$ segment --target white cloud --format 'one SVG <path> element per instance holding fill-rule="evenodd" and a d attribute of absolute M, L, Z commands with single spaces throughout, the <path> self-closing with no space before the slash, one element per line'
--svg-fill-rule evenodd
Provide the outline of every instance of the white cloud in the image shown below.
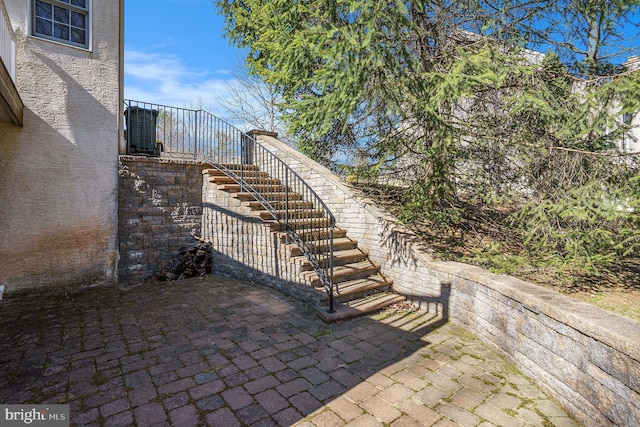
<path fill-rule="evenodd" d="M 186 67 L 180 57 L 168 54 L 147 53 L 125 50 L 125 78 L 124 97 L 128 99 L 175 107 L 196 108 L 203 108 L 224 119 L 225 111 L 223 105 L 229 97 L 230 88 L 234 83 L 229 77 L 229 73 L 217 73 L 213 76 L 205 70 L 190 69 Z"/>

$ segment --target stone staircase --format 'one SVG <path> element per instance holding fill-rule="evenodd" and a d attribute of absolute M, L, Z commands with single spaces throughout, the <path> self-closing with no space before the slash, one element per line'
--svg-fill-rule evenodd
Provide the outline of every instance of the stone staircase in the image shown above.
<path fill-rule="evenodd" d="M 301 283 L 312 288 L 320 303 L 316 308 L 316 314 L 326 322 L 335 321 L 358 316 L 404 301 L 405 298 L 392 292 L 391 287 L 392 281 L 380 272 L 380 266 L 369 259 L 367 252 L 359 248 L 357 240 L 349 238 L 345 229 L 334 228 L 333 252 L 334 312 L 329 313 L 329 297 L 318 275 L 297 244 L 289 242 L 284 227 L 251 193 L 243 191 L 241 186 L 219 169 L 204 169 L 205 179 L 216 185 L 218 190 L 226 192 L 246 207 L 268 227 L 275 236 L 287 261 L 296 267 Z M 311 224 L 329 223 L 329 218 L 323 217 L 323 212 L 313 210 L 313 203 L 306 201 L 300 193 L 291 192 L 285 197 L 285 189 L 282 183 L 254 166 L 243 166 L 242 171 L 243 180 L 257 191 L 277 209 L 284 209 L 288 206 L 288 225 L 295 230 L 304 240 L 324 257 L 328 258 L 330 249 L 325 235 L 316 228 L 310 228 Z M 240 174 L 240 167 L 225 165 L 236 173 Z"/>

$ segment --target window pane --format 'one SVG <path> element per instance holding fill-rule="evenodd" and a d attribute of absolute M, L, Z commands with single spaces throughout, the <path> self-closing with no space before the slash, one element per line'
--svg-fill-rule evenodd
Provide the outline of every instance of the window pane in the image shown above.
<path fill-rule="evenodd" d="M 71 12 L 71 25 L 79 28 L 86 29 L 86 22 L 85 15 L 75 12 Z"/>
<path fill-rule="evenodd" d="M 32 7 L 31 9 L 33 26 L 32 31 L 34 35 L 38 35 L 70 44 L 84 47 L 88 46 L 89 32 L 89 0 L 30 0 Z"/>
<path fill-rule="evenodd" d="M 71 31 L 71 40 L 72 42 L 84 45 L 86 44 L 86 42 L 85 38 L 86 32 L 83 30 L 72 28 Z"/>
<path fill-rule="evenodd" d="M 69 40 L 70 35 L 69 34 L 69 27 L 61 24 L 55 23 L 54 26 L 54 37 L 65 40 Z"/>
<path fill-rule="evenodd" d="M 46 18 L 50 20 L 52 19 L 52 5 L 43 2 L 38 0 L 37 2 L 36 0 L 36 16 L 39 17 Z"/>
<path fill-rule="evenodd" d="M 36 33 L 51 36 L 52 34 L 52 22 L 50 21 L 39 18 L 36 18 L 36 27 L 35 29 Z"/>
<path fill-rule="evenodd" d="M 69 22 L 69 18 L 70 12 L 69 10 L 58 7 L 54 7 L 54 21 L 66 24 L 70 23 Z"/>

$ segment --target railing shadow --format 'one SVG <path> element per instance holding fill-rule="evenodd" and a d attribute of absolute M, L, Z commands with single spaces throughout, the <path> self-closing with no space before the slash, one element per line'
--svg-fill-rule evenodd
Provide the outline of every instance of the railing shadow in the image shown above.
<path fill-rule="evenodd" d="M 15 295 L 3 302 L 3 317 L 0 322 L 0 403 L 70 403 L 72 425 L 81 424 L 94 408 L 124 399 L 132 405 L 117 417 L 128 417 L 131 426 L 141 421 L 142 406 L 155 404 L 160 422 L 173 419 L 175 401 L 185 394 L 200 414 L 197 425 L 214 422 L 217 416 L 230 412 L 244 425 L 266 423 L 295 424 L 346 394 L 356 402 L 364 389 L 370 389 L 384 377 L 389 381 L 401 383 L 409 372 L 425 384 L 431 345 L 447 345 L 447 334 L 429 337 L 446 322 L 446 304 L 432 314 L 400 309 L 327 325 L 314 315 L 311 309 L 279 292 L 270 291 L 260 284 L 248 282 L 252 272 L 244 266 L 237 274 L 244 280 L 210 276 L 160 284 L 149 283 L 125 289 L 97 288 L 58 294 L 54 291 Z M 267 395 L 284 405 L 276 414 Z M 439 299 L 425 301 L 431 307 L 446 300 L 446 294 Z M 115 421 L 115 415 L 108 413 L 104 422 Z M 225 257 L 217 252 L 213 258 Z"/>

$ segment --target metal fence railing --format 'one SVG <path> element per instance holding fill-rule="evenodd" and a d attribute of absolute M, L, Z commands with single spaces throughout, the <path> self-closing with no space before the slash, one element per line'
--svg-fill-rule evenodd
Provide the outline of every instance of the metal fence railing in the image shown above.
<path fill-rule="evenodd" d="M 128 154 L 159 155 L 196 159 L 210 164 L 240 185 L 240 191 L 250 193 L 273 217 L 281 226 L 289 240 L 297 244 L 318 276 L 329 296 L 329 310 L 333 312 L 333 247 L 335 218 L 326 205 L 308 184 L 282 160 L 247 134 L 204 110 L 193 110 L 135 101 L 125 100 L 125 117 Z"/>

